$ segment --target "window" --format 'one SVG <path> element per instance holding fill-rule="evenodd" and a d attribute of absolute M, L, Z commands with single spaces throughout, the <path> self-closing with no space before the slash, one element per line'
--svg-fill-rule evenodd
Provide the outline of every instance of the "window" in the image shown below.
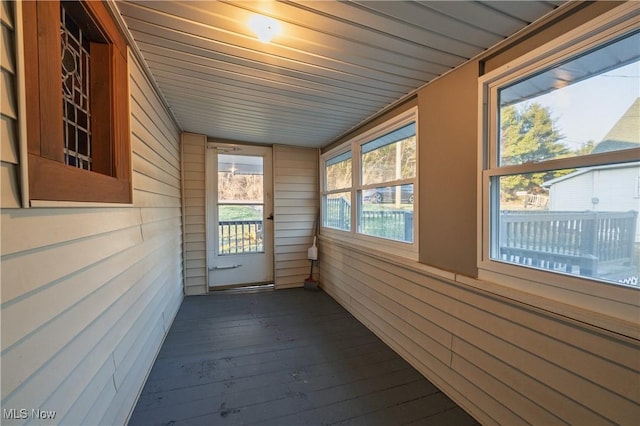
<path fill-rule="evenodd" d="M 60 6 L 61 26 L 60 32 L 61 38 L 61 77 L 62 83 L 64 162 L 70 165 L 87 170 L 92 170 L 92 161 L 91 102 L 92 98 L 91 87 L 91 50 L 96 55 L 95 49 L 90 49 L 93 42 L 99 41 L 105 44 L 104 38 L 99 33 L 92 39 L 88 30 L 77 23 L 86 21 L 84 14 L 74 18 L 73 13 L 74 9 L 61 2 Z"/>
<path fill-rule="evenodd" d="M 345 238 L 352 242 L 363 244 L 375 244 L 375 248 L 387 248 L 396 254 L 417 257 L 416 230 L 417 171 L 416 112 L 415 108 L 357 137 L 343 145 L 323 155 L 324 169 L 322 212 L 322 222 L 325 232 L 337 238 Z"/>
<path fill-rule="evenodd" d="M 416 141 L 415 122 L 412 122 L 360 146 L 360 184 L 358 188 L 358 233 L 409 243 L 413 243 L 414 239 L 413 219 L 414 215 L 414 180 L 416 176 Z"/>
<path fill-rule="evenodd" d="M 328 159 L 325 164 L 325 192 L 323 202 L 323 225 L 326 227 L 349 231 L 351 228 L 351 203 L 352 173 L 352 164 L 351 151 L 347 151 Z"/>
<path fill-rule="evenodd" d="M 129 103 L 127 57 L 127 45 L 103 2 L 72 2 L 24 2 L 23 9 L 25 56 L 25 79 L 29 183 L 30 200 L 129 203 L 132 199 L 129 121 Z"/>
<path fill-rule="evenodd" d="M 624 286 L 638 286 L 640 251 L 640 228 L 636 181 L 640 168 L 640 29 L 630 24 L 609 25 L 568 35 L 554 47 L 548 46 L 516 63 L 495 71 L 481 80 L 486 106 L 485 148 L 483 179 L 483 249 L 479 269 L 533 279 L 546 284 L 565 283 L 570 287 L 577 283 L 560 277 L 574 277 Z M 587 287 L 582 286 L 579 291 L 588 292 Z"/>

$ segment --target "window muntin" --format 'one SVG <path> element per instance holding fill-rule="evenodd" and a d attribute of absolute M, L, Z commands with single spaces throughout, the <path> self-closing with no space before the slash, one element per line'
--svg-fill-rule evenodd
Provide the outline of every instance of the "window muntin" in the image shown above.
<path fill-rule="evenodd" d="M 348 238 L 348 242 L 379 249 L 387 249 L 398 255 L 417 258 L 417 224 L 416 217 L 417 205 L 414 201 L 417 194 L 417 172 L 416 109 L 414 108 L 353 139 L 345 145 L 324 155 L 324 172 L 322 202 L 323 228 L 328 234 L 340 238 Z M 339 229 L 341 233 L 332 233 Z M 336 172 L 340 166 L 341 173 Z"/>
<path fill-rule="evenodd" d="M 87 30 L 76 22 L 87 22 L 89 18 L 81 15 L 78 21 L 72 14 L 87 15 L 83 8 L 76 7 L 69 9 L 62 1 L 60 8 L 61 70 L 63 111 L 63 121 L 64 163 L 85 170 L 92 170 L 91 91 L 91 46 L 92 40 Z M 104 43 L 103 38 L 100 42 Z"/>
<path fill-rule="evenodd" d="M 640 170 L 640 122 L 638 117 L 640 109 L 640 61 L 639 32 L 635 30 L 612 41 L 607 41 L 543 71 L 498 80 L 489 87 L 489 121 L 497 124 L 489 147 L 494 156 L 489 160 L 485 190 L 488 208 L 486 250 L 489 260 L 612 283 L 638 285 L 640 237 L 638 218 L 639 203 L 635 197 L 635 178 Z M 492 264 L 482 263 L 490 269 Z"/>

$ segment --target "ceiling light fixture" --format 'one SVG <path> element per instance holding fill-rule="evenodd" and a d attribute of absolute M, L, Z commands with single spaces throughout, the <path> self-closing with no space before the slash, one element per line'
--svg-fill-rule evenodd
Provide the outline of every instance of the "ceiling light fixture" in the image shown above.
<path fill-rule="evenodd" d="M 249 26 L 252 30 L 257 36 L 259 40 L 265 43 L 270 42 L 273 37 L 281 33 L 281 27 L 280 22 L 272 18 L 261 15 L 252 15 L 249 21 Z"/>

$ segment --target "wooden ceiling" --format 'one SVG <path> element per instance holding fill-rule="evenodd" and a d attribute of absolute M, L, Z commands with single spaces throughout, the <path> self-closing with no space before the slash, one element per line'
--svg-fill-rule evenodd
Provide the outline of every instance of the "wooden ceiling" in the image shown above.
<path fill-rule="evenodd" d="M 324 146 L 435 78 L 458 66 L 553 10 L 563 1 L 363 1 L 345 2 L 323 1 L 278 2 L 224 1 L 118 1 L 117 6 L 166 102 L 183 130 L 207 135 L 213 138 L 265 144 L 277 143 L 311 147 Z M 247 25 L 253 14 L 269 16 L 281 22 L 282 33 L 267 44 L 259 41 Z"/>

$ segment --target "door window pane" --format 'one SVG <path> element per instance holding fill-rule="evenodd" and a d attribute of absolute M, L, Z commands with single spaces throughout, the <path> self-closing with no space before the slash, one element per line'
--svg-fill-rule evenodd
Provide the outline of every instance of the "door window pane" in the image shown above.
<path fill-rule="evenodd" d="M 227 255 L 257 253 L 264 252 L 263 220 L 264 216 L 263 193 L 263 158 L 258 156 L 251 156 L 218 154 L 218 255 Z"/>
<path fill-rule="evenodd" d="M 258 156 L 249 156 L 218 154 L 218 201 L 223 204 L 231 202 L 250 203 L 263 203 L 263 158 Z"/>

